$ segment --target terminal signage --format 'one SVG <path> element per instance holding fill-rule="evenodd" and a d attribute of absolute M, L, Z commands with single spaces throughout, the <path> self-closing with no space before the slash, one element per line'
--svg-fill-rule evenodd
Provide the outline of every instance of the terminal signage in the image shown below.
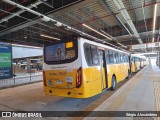
<path fill-rule="evenodd" d="M 11 44 L 5 43 L 1 43 L 0 41 L 0 80 L 3 79 L 5 79 L 12 78 L 13 74 L 12 73 L 12 48 Z"/>
<path fill-rule="evenodd" d="M 142 44 L 132 45 L 132 49 L 143 49 L 147 48 L 160 47 L 160 42 L 156 42 L 152 43 Z"/>

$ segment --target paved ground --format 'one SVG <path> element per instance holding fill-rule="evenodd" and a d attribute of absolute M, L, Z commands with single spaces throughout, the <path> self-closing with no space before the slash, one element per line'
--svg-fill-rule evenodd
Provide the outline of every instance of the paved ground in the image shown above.
<path fill-rule="evenodd" d="M 159 70 L 157 66 L 154 66 L 150 67 L 148 66 L 146 67 L 138 73 L 131 79 L 122 87 L 113 94 L 110 98 L 105 101 L 99 106 L 94 110 L 97 111 L 160 111 L 160 69 Z M 129 117 L 131 118 L 126 118 L 122 117 L 120 118 L 114 117 L 116 118 L 97 117 L 93 118 L 86 117 L 85 120 L 94 120 L 92 119 L 99 120 L 131 120 L 136 119 L 136 118 Z M 153 118 L 149 118 L 151 120 L 158 119 L 156 120 L 160 120 L 159 118 L 157 118 L 151 117 Z M 140 118 L 139 120 L 143 119 L 143 120 L 149 119 L 148 118 L 145 117 L 146 118 Z"/>
<path fill-rule="evenodd" d="M 15 110 L 34 111 L 72 111 L 79 110 L 89 104 L 100 96 L 96 96 L 88 99 L 80 99 L 68 98 L 53 96 L 45 96 L 43 92 L 43 88 L 42 83 L 41 81 L 40 83 L 38 83 L 27 85 L 1 90 L 0 91 L 0 110 Z"/>
<path fill-rule="evenodd" d="M 0 90 L 0 111 L 76 111 L 84 109 L 87 106 L 91 104 L 102 96 L 104 93 L 101 94 L 87 99 L 80 99 L 68 98 L 53 96 L 45 96 L 43 92 L 43 89 L 42 82 L 38 82 L 40 83 L 36 83 L 27 85 L 25 85 L 13 88 L 4 89 Z M 37 119 L 39 118 L 33 118 L 34 120 L 49 119 L 56 119 L 56 118 L 43 118 Z M 11 119 L 18 120 L 22 118 L 20 118 L 4 118 L 1 120 Z M 24 119 L 31 120 L 28 118 L 23 118 Z M 67 118 L 63 118 L 61 119 L 65 119 Z M 105 92 L 106 94 L 106 91 Z"/>

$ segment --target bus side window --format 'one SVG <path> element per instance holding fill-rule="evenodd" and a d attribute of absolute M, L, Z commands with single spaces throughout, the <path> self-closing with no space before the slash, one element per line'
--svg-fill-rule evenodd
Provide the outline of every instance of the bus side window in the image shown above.
<path fill-rule="evenodd" d="M 125 55 L 125 62 L 129 62 L 128 59 L 128 55 Z"/>
<path fill-rule="evenodd" d="M 132 56 L 131 60 L 133 64 L 134 61 L 134 58 Z"/>
<path fill-rule="evenodd" d="M 130 56 L 127 55 L 127 62 L 131 63 L 130 62 Z"/>
<path fill-rule="evenodd" d="M 123 62 L 122 57 L 122 53 L 120 53 L 120 62 Z"/>
<path fill-rule="evenodd" d="M 115 62 L 116 63 L 120 62 L 118 60 L 118 52 L 114 52 L 114 56 Z"/>
<path fill-rule="evenodd" d="M 121 55 L 121 62 L 124 62 L 124 58 L 122 52 Z"/>
<path fill-rule="evenodd" d="M 99 64 L 98 51 L 96 47 L 92 46 L 91 47 L 92 55 L 93 65 L 98 65 Z"/>
<path fill-rule="evenodd" d="M 122 54 L 122 61 L 124 64 L 125 60 L 126 59 L 124 54 Z"/>
<path fill-rule="evenodd" d="M 121 53 L 119 53 L 119 61 L 121 64 Z"/>
<path fill-rule="evenodd" d="M 109 50 L 106 50 L 105 52 L 106 56 L 105 54 L 106 58 L 106 63 L 109 63 L 110 59 L 109 54 Z"/>
<path fill-rule="evenodd" d="M 128 56 L 124 54 L 124 62 L 128 62 Z"/>
<path fill-rule="evenodd" d="M 102 52 L 98 50 L 99 59 L 103 59 L 103 53 Z"/>
<path fill-rule="evenodd" d="M 92 63 L 92 59 L 90 46 L 89 45 L 85 45 L 84 47 L 85 57 L 88 64 L 91 65 Z"/>
<path fill-rule="evenodd" d="M 124 61 L 124 54 L 120 53 L 120 62 L 123 63 Z"/>
<path fill-rule="evenodd" d="M 119 60 L 119 54 L 120 53 L 116 52 L 116 59 L 117 63 L 121 62 Z"/>
<path fill-rule="evenodd" d="M 123 62 L 126 62 L 126 56 L 127 55 L 123 54 Z"/>
<path fill-rule="evenodd" d="M 118 62 L 116 60 L 116 52 L 113 51 L 113 63 L 114 63 Z"/>
<path fill-rule="evenodd" d="M 111 50 L 109 50 L 109 53 L 110 61 L 108 62 L 113 63 L 114 63 L 114 52 Z"/>

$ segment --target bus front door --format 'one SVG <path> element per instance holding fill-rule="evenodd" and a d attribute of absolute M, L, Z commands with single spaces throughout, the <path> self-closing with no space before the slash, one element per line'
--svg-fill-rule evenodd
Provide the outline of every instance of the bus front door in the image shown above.
<path fill-rule="evenodd" d="M 108 87 L 107 76 L 107 69 L 105 55 L 105 51 L 103 50 L 98 50 L 99 55 L 100 67 L 100 72 L 102 83 L 102 90 Z"/>

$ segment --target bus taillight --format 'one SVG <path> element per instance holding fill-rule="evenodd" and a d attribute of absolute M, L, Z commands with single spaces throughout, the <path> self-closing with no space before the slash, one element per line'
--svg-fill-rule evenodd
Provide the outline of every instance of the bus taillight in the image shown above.
<path fill-rule="evenodd" d="M 77 71 L 77 78 L 76 87 L 79 88 L 81 86 L 82 82 L 82 68 L 80 67 Z"/>
<path fill-rule="evenodd" d="M 46 84 L 46 80 L 45 71 L 43 69 L 43 80 L 44 86 L 48 85 Z"/>

